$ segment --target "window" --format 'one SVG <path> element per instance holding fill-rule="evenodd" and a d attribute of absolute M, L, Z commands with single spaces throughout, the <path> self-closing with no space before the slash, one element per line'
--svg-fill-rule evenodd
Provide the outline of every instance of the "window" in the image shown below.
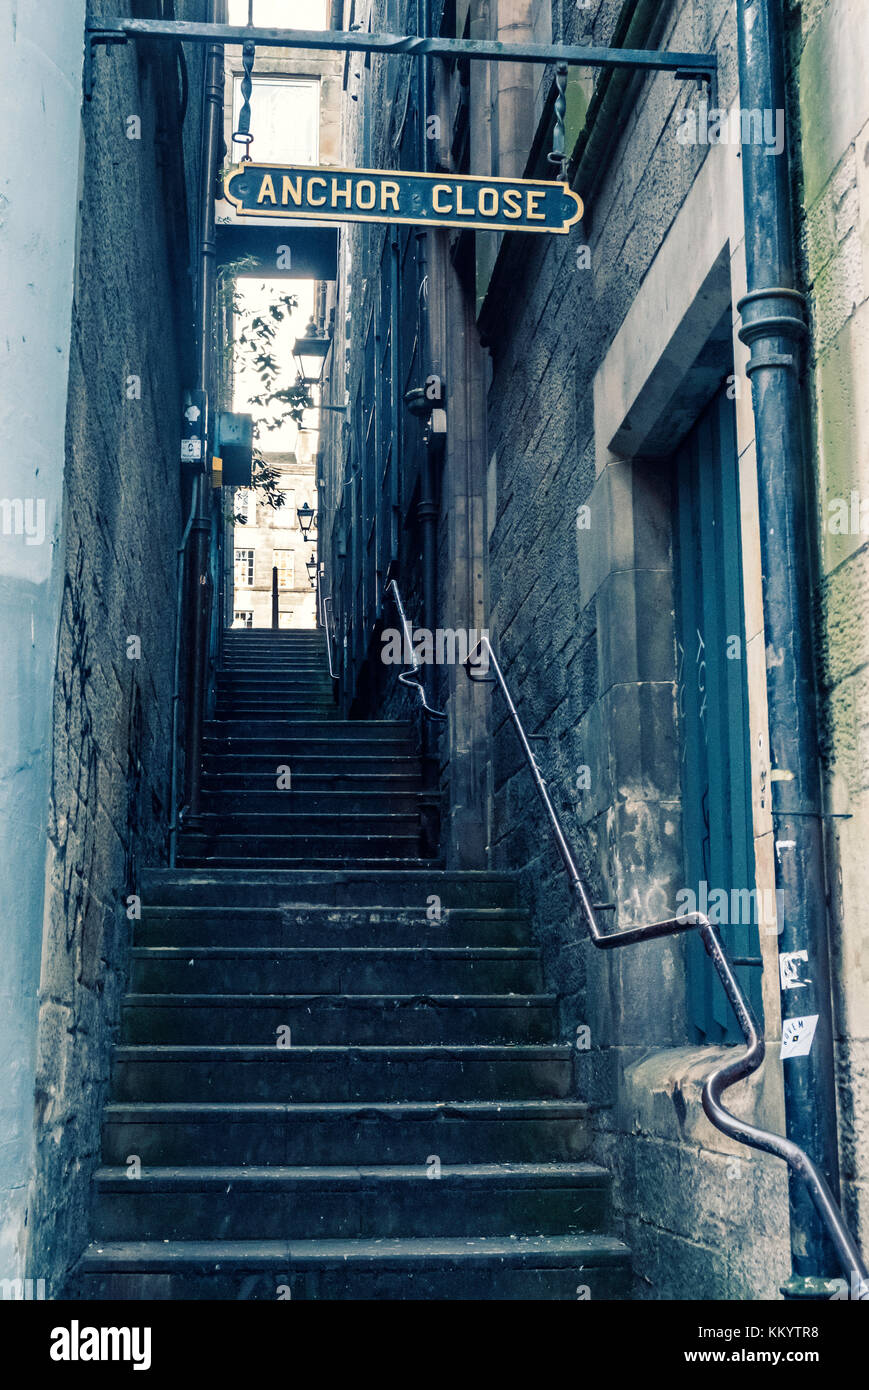
<path fill-rule="evenodd" d="M 328 27 L 326 0 L 253 0 L 253 22 L 257 27 L 276 28 L 322 29 Z M 229 0 L 228 11 L 228 22 L 232 25 L 248 25 L 248 0 Z"/>
<path fill-rule="evenodd" d="M 280 488 L 283 498 L 283 504 L 276 514 L 279 524 L 288 528 L 296 528 L 298 523 L 296 511 L 296 496 L 295 489 L 282 487 Z"/>
<path fill-rule="evenodd" d="M 279 612 L 279 627 L 283 629 L 289 628 L 293 626 L 293 610 L 287 610 Z"/>
<path fill-rule="evenodd" d="M 317 164 L 319 155 L 319 121 L 320 87 L 319 79 L 276 76 L 254 76 L 251 100 L 251 133 L 255 136 L 250 156 L 256 161 L 283 164 Z M 241 86 L 242 76 L 237 74 L 234 79 L 233 130 L 237 130 L 242 101 Z M 232 160 L 240 159 L 244 152 L 242 145 L 233 144 Z"/>
<path fill-rule="evenodd" d="M 233 628 L 253 628 L 253 612 L 246 610 L 234 611 L 233 624 Z"/>
<path fill-rule="evenodd" d="M 284 590 L 294 588 L 294 552 L 290 550 L 274 550 L 274 564 L 278 570 L 278 588 Z"/>
<path fill-rule="evenodd" d="M 252 587 L 254 582 L 254 549 L 235 549 L 234 581 L 236 588 Z"/>
<path fill-rule="evenodd" d="M 700 417 L 675 457 L 674 560 L 678 715 L 679 719 L 685 885 L 692 896 L 681 910 L 699 910 L 718 922 L 723 941 L 732 955 L 759 958 L 759 927 L 774 921 L 774 895 L 756 891 L 752 815 L 738 476 L 734 406 L 723 388 Z M 718 1043 L 741 1039 L 728 1003 L 707 960 L 701 938 L 693 932 L 686 942 L 689 1017 L 700 1040 Z M 741 965 L 735 972 L 759 1016 L 761 1011 L 760 968 Z"/>

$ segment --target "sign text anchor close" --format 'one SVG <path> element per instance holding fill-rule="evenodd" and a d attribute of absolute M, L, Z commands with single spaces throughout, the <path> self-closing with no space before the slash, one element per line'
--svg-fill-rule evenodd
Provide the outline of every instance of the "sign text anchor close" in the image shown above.
<path fill-rule="evenodd" d="M 582 217 L 583 203 L 567 184 L 561 182 L 375 170 L 353 170 L 325 167 L 268 165 L 248 162 L 234 168 L 225 179 L 225 196 L 235 207 L 240 218 L 302 218 L 323 221 L 402 223 L 475 229 L 514 230 L 563 234 Z"/>

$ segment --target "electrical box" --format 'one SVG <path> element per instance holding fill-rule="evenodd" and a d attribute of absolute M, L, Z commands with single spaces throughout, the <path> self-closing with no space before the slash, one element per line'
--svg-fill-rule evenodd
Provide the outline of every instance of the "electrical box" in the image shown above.
<path fill-rule="evenodd" d="M 222 485 L 230 487 L 250 487 L 252 479 L 253 426 L 252 415 L 223 412 L 218 414 L 216 446 L 215 451 L 222 463 Z"/>

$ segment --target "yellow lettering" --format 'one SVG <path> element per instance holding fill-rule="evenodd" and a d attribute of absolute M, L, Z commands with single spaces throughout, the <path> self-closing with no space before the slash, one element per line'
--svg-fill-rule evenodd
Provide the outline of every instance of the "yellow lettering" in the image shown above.
<path fill-rule="evenodd" d="M 257 201 L 260 204 L 264 202 L 267 196 L 272 204 L 277 204 L 277 201 L 273 181 L 270 175 L 266 175 L 263 179 Z"/>
<path fill-rule="evenodd" d="M 432 195 L 432 203 L 433 211 L 439 215 L 446 215 L 452 213 L 452 205 L 442 205 L 440 198 L 441 193 L 452 194 L 452 189 L 451 185 L 443 184 L 437 184 L 433 186 Z"/>
<path fill-rule="evenodd" d="M 456 209 L 457 215 L 464 216 L 473 216 L 474 209 L 465 206 L 463 198 L 464 190 L 463 185 L 458 185 L 458 195 Z"/>
<path fill-rule="evenodd" d="M 513 188 L 509 188 L 503 192 L 503 213 L 504 217 L 512 220 L 522 218 L 521 196 L 519 190 Z"/>
<path fill-rule="evenodd" d="M 480 214 L 484 216 L 497 216 L 499 209 L 499 197 L 497 188 L 488 187 L 484 187 L 480 189 L 478 197 L 478 206 Z"/>
<path fill-rule="evenodd" d="M 541 192 L 528 192 L 526 196 L 526 216 L 527 220 L 538 220 L 545 221 L 545 213 L 536 212 L 537 205 L 545 195 Z"/>
<path fill-rule="evenodd" d="M 284 174 L 282 188 L 282 204 L 286 207 L 291 200 L 296 206 L 300 206 L 302 201 L 302 178 L 298 175 L 294 181 L 288 176 Z"/>
<path fill-rule="evenodd" d="M 307 190 L 307 201 L 312 206 L 323 206 L 326 202 L 326 196 L 315 197 L 313 193 L 314 186 L 317 185 L 325 189 L 328 187 L 325 179 L 320 177 L 312 177 L 308 179 Z"/>
<path fill-rule="evenodd" d="M 380 205 L 381 211 L 385 211 L 387 207 L 387 203 L 391 204 L 392 211 L 399 212 L 399 199 L 400 185 L 396 182 L 385 179 L 381 185 L 381 201 Z"/>
<path fill-rule="evenodd" d="M 357 185 L 356 194 L 356 202 L 360 210 L 370 210 L 374 208 L 376 200 L 376 189 L 374 183 L 369 180 L 364 180 Z M 363 190 L 365 195 L 363 200 Z"/>
<path fill-rule="evenodd" d="M 343 187 L 339 187 L 337 182 L 333 182 L 331 201 L 332 207 L 336 207 L 340 197 L 344 200 L 344 205 L 347 209 L 351 206 L 352 186 L 352 180 L 348 178 Z"/>

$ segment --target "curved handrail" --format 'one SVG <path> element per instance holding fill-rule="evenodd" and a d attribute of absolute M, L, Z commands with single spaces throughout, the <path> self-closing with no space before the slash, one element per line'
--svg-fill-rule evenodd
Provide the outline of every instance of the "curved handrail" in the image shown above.
<path fill-rule="evenodd" d="M 419 695 L 423 712 L 433 719 L 444 721 L 448 716 L 443 712 L 436 709 L 428 703 L 423 683 L 423 665 L 419 660 L 413 647 L 412 632 L 405 611 L 396 580 L 392 579 L 387 585 L 384 594 L 384 599 L 391 594 L 399 615 L 406 651 L 410 653 L 410 669 L 399 673 L 398 678 L 400 683 L 415 690 Z"/>
<path fill-rule="evenodd" d="M 737 981 L 729 958 L 714 926 L 704 914 L 696 913 L 611 933 L 604 933 L 598 924 L 590 896 L 576 864 L 514 702 L 488 638 L 483 635 L 464 663 L 469 680 L 482 681 L 473 671 L 475 654 L 486 648 L 489 663 L 506 702 L 509 714 L 542 802 L 562 861 L 594 946 L 605 950 L 698 930 L 748 1045 L 743 1054 L 715 1070 L 705 1083 L 702 1092 L 703 1110 L 712 1124 L 729 1137 L 780 1158 L 802 1179 L 834 1246 L 846 1277 L 858 1276 L 853 1297 L 869 1301 L 869 1271 L 823 1174 L 803 1150 L 790 1140 L 740 1120 L 721 1104 L 724 1090 L 758 1070 L 764 1060 L 765 1044 L 750 1006 Z"/>
<path fill-rule="evenodd" d="M 337 680 L 337 673 L 334 668 L 332 648 L 332 616 L 328 608 L 333 602 L 333 595 L 323 597 L 319 573 L 317 579 L 317 592 L 319 603 L 320 615 L 325 631 L 329 672 L 332 680 Z"/>

